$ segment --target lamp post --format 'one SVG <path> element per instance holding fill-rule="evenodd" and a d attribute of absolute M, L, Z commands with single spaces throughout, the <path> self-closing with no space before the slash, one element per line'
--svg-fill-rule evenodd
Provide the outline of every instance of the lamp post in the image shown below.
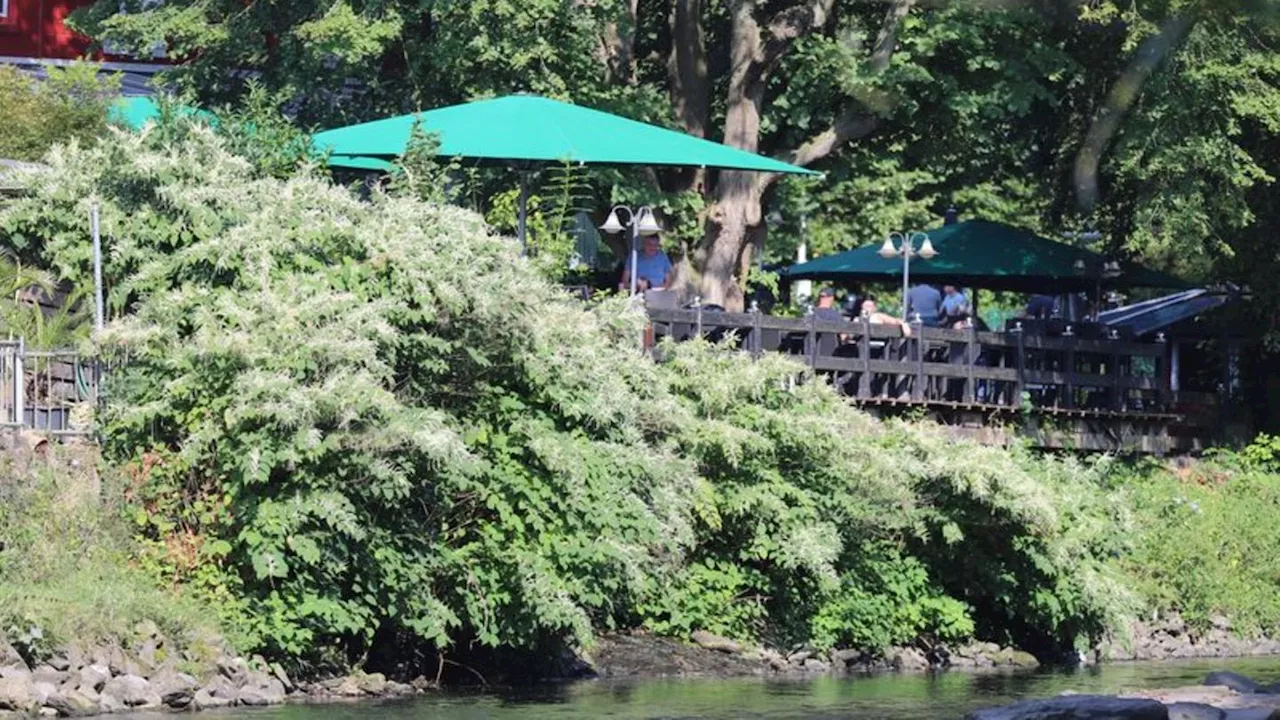
<path fill-rule="evenodd" d="M 903 260 L 903 285 L 902 312 L 904 322 L 908 320 L 908 301 L 910 262 L 912 256 L 918 254 L 923 260 L 930 260 L 939 254 L 934 248 L 928 235 L 923 232 L 916 231 L 904 233 L 891 232 L 877 254 L 886 259 L 892 259 L 900 256 Z M 923 238 L 918 250 L 912 244 L 918 238 Z M 898 247 L 894 245 L 895 238 L 899 243 Z"/>
<path fill-rule="evenodd" d="M 633 297 L 636 293 L 637 279 L 638 250 L 637 242 L 640 235 L 657 235 L 661 230 L 650 206 L 642 206 L 634 210 L 628 206 L 622 205 L 617 205 L 612 208 L 606 222 L 600 227 L 603 231 L 611 235 L 616 235 L 626 228 L 630 228 L 630 293 Z M 621 222 L 618 215 L 619 211 L 625 211 L 629 219 L 625 223 Z"/>

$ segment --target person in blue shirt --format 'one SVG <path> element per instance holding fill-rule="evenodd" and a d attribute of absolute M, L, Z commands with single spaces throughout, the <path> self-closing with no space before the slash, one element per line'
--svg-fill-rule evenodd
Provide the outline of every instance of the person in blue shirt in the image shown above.
<path fill-rule="evenodd" d="M 942 310 L 945 317 L 944 326 L 954 328 L 963 324 L 970 314 L 970 308 L 968 298 L 955 284 L 945 284 L 943 290 Z"/>
<path fill-rule="evenodd" d="M 667 255 L 661 250 L 659 237 L 656 235 L 644 236 L 641 250 L 637 255 L 636 273 L 637 277 L 637 291 L 666 288 L 671 284 L 673 266 Z M 629 254 L 624 265 L 618 287 L 622 290 L 629 290 L 631 280 L 631 259 Z"/>
<path fill-rule="evenodd" d="M 942 316 L 942 294 L 935 288 L 927 284 L 921 283 L 909 289 L 907 296 L 907 315 L 908 321 L 914 321 L 914 316 L 918 313 L 924 326 L 937 326 Z"/>

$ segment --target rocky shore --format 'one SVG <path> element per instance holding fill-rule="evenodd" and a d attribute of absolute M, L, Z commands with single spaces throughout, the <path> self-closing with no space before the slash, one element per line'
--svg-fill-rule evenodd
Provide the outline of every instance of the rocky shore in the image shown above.
<path fill-rule="evenodd" d="M 854 673 L 889 671 L 912 672 L 953 669 L 1035 668 L 1040 664 L 1030 653 L 989 643 L 975 643 L 954 648 L 935 646 L 927 651 L 913 647 L 894 648 L 883 654 L 874 654 L 860 650 L 839 649 L 825 652 L 806 647 L 798 647 L 785 651 L 748 645 L 706 632 L 694 632 L 688 643 L 641 633 L 615 635 L 602 638 L 595 649 L 583 657 L 585 674 L 606 677 L 670 676 L 715 677 L 742 675 Z"/>
<path fill-rule="evenodd" d="M 1115 696 L 1104 696 L 1068 694 L 1055 698 L 1026 701 L 1003 707 L 984 709 L 967 715 L 967 720 L 1092 720 L 1104 718 L 1112 720 L 1280 720 L 1280 683 L 1265 684 L 1233 672 L 1213 672 L 1208 675 L 1201 686 L 1128 692 Z"/>
<path fill-rule="evenodd" d="M 83 650 L 72 649 L 32 662 L 0 637 L 0 718 L 35 716 L 79 717 L 136 710 L 200 710 L 238 706 L 270 706 L 292 700 L 332 700 L 406 695 L 424 691 L 430 684 L 422 680 L 409 684 L 393 682 L 378 673 L 353 675 L 310 684 L 294 683 L 278 664 L 270 664 L 257 657 L 247 660 L 222 651 L 210 662 L 189 652 L 173 653 L 155 627 L 142 626 L 138 634 L 143 639 L 127 651 L 116 645 Z"/>
<path fill-rule="evenodd" d="M 1193 628 L 1177 613 L 1168 613 L 1164 617 L 1145 622 L 1135 622 L 1130 626 L 1127 637 L 1106 639 L 1098 648 L 1097 659 L 1101 661 L 1122 661 L 1263 656 L 1280 655 L 1280 641 L 1268 638 L 1251 638 L 1238 636 L 1227 618 L 1219 615 L 1213 617 L 1207 630 L 1199 631 Z"/>

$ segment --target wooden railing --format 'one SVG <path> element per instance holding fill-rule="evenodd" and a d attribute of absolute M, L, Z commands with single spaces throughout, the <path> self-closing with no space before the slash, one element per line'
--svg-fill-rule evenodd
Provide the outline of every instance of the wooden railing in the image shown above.
<path fill-rule="evenodd" d="M 842 392 L 863 403 L 898 403 L 1048 410 L 1056 414 L 1174 416 L 1165 369 L 1166 343 L 1042 335 L 1024 331 L 988 332 L 974 328 L 946 329 L 913 324 L 908 338 L 900 325 L 874 324 L 865 318 L 851 321 L 823 321 L 812 315 L 801 318 L 774 317 L 757 312 L 729 313 L 700 309 L 649 310 L 655 341 L 668 336 L 680 341 L 698 336 L 731 343 L 754 357 L 766 352 L 782 352 L 795 356 L 813 372 L 829 376 Z"/>

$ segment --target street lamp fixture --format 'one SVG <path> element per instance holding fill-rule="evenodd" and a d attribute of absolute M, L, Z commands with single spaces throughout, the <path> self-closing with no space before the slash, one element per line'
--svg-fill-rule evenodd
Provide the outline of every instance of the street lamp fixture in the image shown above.
<path fill-rule="evenodd" d="M 659 234 L 662 230 L 650 206 L 642 206 L 636 209 L 623 205 L 617 205 L 612 208 L 607 219 L 600 229 L 611 235 L 615 235 L 627 228 L 631 228 L 630 247 L 630 294 L 635 296 L 637 284 L 638 241 L 639 237 Z M 620 211 L 625 212 L 627 219 L 624 223 L 618 215 Z"/>
<path fill-rule="evenodd" d="M 902 312 L 904 322 L 908 320 L 908 301 L 910 262 L 912 257 L 917 255 L 922 259 L 928 261 L 939 255 L 938 251 L 934 248 L 928 235 L 922 231 L 903 233 L 890 233 L 877 253 L 882 257 L 889 260 L 900 256 L 903 260 L 903 285 Z M 918 249 L 913 246 L 917 238 L 922 239 Z M 898 245 L 893 242 L 897 239 Z"/>

